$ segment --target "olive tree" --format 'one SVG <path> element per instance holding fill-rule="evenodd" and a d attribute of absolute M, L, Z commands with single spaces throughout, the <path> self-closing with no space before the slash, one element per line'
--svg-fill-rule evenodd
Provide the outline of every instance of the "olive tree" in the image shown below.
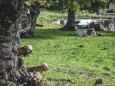
<path fill-rule="evenodd" d="M 67 22 L 64 27 L 61 28 L 61 30 L 75 30 L 74 22 L 75 18 L 75 15 L 76 11 L 84 10 L 88 10 L 90 12 L 97 12 L 99 8 L 100 5 L 102 7 L 100 3 L 105 3 L 109 0 L 67 0 L 66 8 L 68 9 L 68 17 Z"/>
<path fill-rule="evenodd" d="M 24 8 L 24 4 L 25 0 L 0 0 L 0 86 L 3 86 L 4 83 L 8 81 L 14 82 L 17 86 L 21 85 L 22 86 L 38 86 L 33 84 L 32 83 L 32 77 L 30 81 L 29 76 L 30 78 L 29 73 L 26 72 L 26 68 L 23 66 L 23 62 L 22 58 L 18 57 L 17 54 L 18 53 L 17 49 L 20 45 L 20 31 L 22 28 L 21 23 L 22 25 L 22 15 Z M 12 84 L 11 86 L 13 86 Z"/>
<path fill-rule="evenodd" d="M 75 30 L 74 22 L 75 20 L 75 12 L 79 10 L 79 6 L 77 2 L 75 1 L 77 0 L 68 0 L 66 7 L 68 10 L 68 17 L 66 25 L 62 28 L 60 29 L 63 30 Z"/>

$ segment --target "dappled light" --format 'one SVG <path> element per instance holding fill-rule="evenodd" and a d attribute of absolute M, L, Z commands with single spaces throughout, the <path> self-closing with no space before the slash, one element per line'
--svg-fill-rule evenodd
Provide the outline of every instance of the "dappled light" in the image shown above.
<path fill-rule="evenodd" d="M 22 43 L 30 43 L 33 45 L 34 49 L 33 52 L 35 53 L 30 57 L 32 58 L 25 58 L 25 61 L 26 65 L 37 65 L 38 63 L 45 62 L 49 65 L 49 69 L 46 74 L 45 78 L 46 81 L 51 82 L 52 85 L 59 84 L 63 86 L 63 84 L 73 84 L 71 85 L 77 84 L 82 82 L 87 83 L 87 82 L 91 84 L 95 83 L 97 81 L 93 82 L 92 80 L 96 80 L 96 77 L 100 76 L 102 73 L 102 79 L 105 77 L 110 79 L 111 78 L 112 78 L 113 73 L 109 75 L 108 76 L 108 72 L 113 70 L 114 66 L 112 66 L 113 64 L 111 63 L 113 56 L 115 44 L 114 36 L 115 36 L 114 32 L 108 32 L 102 31 L 100 32 L 104 35 L 103 36 L 97 37 L 82 37 L 74 36 L 74 31 L 61 31 L 57 28 L 58 29 L 51 29 L 47 28 L 49 29 L 36 29 L 36 36 L 30 39 L 24 39 L 23 38 Z M 107 75 L 104 71 L 106 66 L 110 69 L 107 73 Z M 102 81 L 105 82 L 105 81 L 106 80 Z M 52 76 L 47 76 L 50 75 Z M 89 79 L 91 80 L 86 80 Z M 110 81 L 113 82 L 115 81 Z"/>
<path fill-rule="evenodd" d="M 115 0 L 0 0 L 0 86 L 99 86 L 115 86 Z"/>
<path fill-rule="evenodd" d="M 38 39 L 36 40 L 45 39 L 55 39 L 59 37 L 71 36 L 75 36 L 75 32 L 73 31 L 64 31 L 66 32 L 61 31 L 58 29 L 38 29 L 34 30 L 37 32 L 35 32 L 36 36 L 34 37 L 30 37 L 26 39 Z M 115 33 L 110 31 L 100 31 L 101 34 L 102 32 L 103 36 L 101 37 L 114 37 L 115 35 Z"/>

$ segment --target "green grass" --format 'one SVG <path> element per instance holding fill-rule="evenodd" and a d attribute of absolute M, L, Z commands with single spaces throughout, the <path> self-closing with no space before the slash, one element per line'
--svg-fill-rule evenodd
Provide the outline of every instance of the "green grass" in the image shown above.
<path fill-rule="evenodd" d="M 21 40 L 22 45 L 26 45 L 31 44 L 33 47 L 33 53 L 30 57 L 24 58 L 25 65 L 28 66 L 33 66 L 38 65 L 42 63 L 47 63 L 49 67 L 49 70 L 43 74 L 43 78 L 45 82 L 54 86 L 92 86 L 98 78 L 102 78 L 104 84 L 114 84 L 115 86 L 115 63 L 113 64 L 114 59 L 115 61 L 115 33 L 113 32 L 101 32 L 105 35 L 104 36 L 96 37 L 82 37 L 74 36 L 74 32 L 72 31 L 63 31 L 57 30 L 62 26 L 56 25 L 54 25 L 48 22 L 44 21 L 44 27 L 42 28 L 40 27 L 35 29 L 35 37 L 24 39 Z M 54 13 L 50 12 L 48 12 L 48 15 L 53 15 L 57 16 Z M 44 16 L 44 20 L 46 17 L 49 18 L 43 13 L 44 15 L 41 15 L 40 19 L 43 16 Z M 58 18 L 58 17 L 59 16 L 55 17 Z"/>

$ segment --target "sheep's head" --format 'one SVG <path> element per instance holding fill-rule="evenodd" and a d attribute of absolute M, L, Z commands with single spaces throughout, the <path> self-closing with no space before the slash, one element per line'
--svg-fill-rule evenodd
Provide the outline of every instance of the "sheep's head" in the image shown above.
<path fill-rule="evenodd" d="M 32 53 L 33 49 L 34 48 L 30 45 L 27 45 L 27 53 L 30 54 Z"/>
<path fill-rule="evenodd" d="M 18 49 L 18 56 L 27 56 L 27 55 L 31 54 L 33 49 L 31 45 L 26 45 L 28 46 L 20 46 Z"/>
<path fill-rule="evenodd" d="M 95 26 L 95 22 L 91 22 L 88 26 L 88 29 L 96 27 Z"/>
<path fill-rule="evenodd" d="M 41 65 L 44 71 L 48 70 L 48 65 L 45 63 L 41 64 Z"/>

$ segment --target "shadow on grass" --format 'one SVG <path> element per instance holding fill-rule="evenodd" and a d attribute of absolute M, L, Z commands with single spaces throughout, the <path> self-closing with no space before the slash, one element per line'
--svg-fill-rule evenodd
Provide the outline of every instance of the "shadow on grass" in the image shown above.
<path fill-rule="evenodd" d="M 74 32 L 72 31 L 62 31 L 58 29 L 36 29 L 35 32 L 35 36 L 33 37 L 27 38 L 30 39 L 55 39 L 57 37 L 72 36 L 73 36 Z"/>
<path fill-rule="evenodd" d="M 58 37 L 72 36 L 75 36 L 74 33 L 74 31 L 64 31 L 57 29 L 36 29 L 35 32 L 35 36 L 33 37 L 25 38 L 28 39 L 54 39 Z M 100 31 L 101 34 L 102 32 L 103 36 L 101 37 L 115 37 L 115 32 L 107 31 Z M 77 37 L 78 36 L 76 36 L 76 37 Z"/>
<path fill-rule="evenodd" d="M 104 36 L 107 37 L 115 37 L 115 32 L 107 31 L 101 31 L 101 34 L 102 32 Z"/>

